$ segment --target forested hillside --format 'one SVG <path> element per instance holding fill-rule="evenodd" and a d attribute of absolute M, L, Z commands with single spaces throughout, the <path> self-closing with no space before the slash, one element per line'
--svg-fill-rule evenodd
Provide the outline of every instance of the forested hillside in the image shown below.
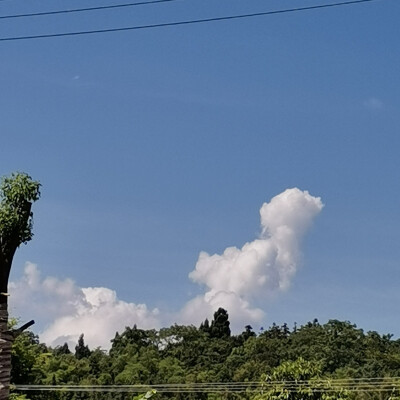
<path fill-rule="evenodd" d="M 367 378 L 400 376 L 400 340 L 393 340 L 391 335 L 382 335 L 376 332 L 365 332 L 349 322 L 333 320 L 321 325 L 317 320 L 298 327 L 272 325 L 269 329 L 255 333 L 251 326 L 246 326 L 241 334 L 231 335 L 228 313 L 220 308 L 210 323 L 207 319 L 199 327 L 176 325 L 158 330 L 143 330 L 135 326 L 126 328 L 124 332 L 115 334 L 109 353 L 98 349 L 88 349 L 83 334 L 74 350 L 65 345 L 53 349 L 39 343 L 38 338 L 30 332 L 21 335 L 15 342 L 13 353 L 12 383 L 19 384 L 62 385 L 68 384 L 81 385 L 132 385 L 142 384 L 156 387 L 160 384 L 181 384 L 196 383 L 301 381 L 313 379 L 322 379 L 334 382 L 347 378 L 368 382 Z M 284 386 L 268 387 L 255 392 L 236 394 L 227 392 L 222 398 L 280 399 L 289 398 L 316 399 L 321 398 L 321 390 L 309 388 L 297 397 L 293 397 L 293 390 L 286 393 Z M 49 392 L 28 392 L 27 397 L 31 399 L 131 399 L 132 395 L 111 393 Z M 387 399 L 397 397 L 397 386 L 390 390 L 349 392 L 343 390 L 332 391 L 325 398 L 345 398 L 349 397 Z M 217 399 L 219 395 L 198 392 L 189 394 L 163 393 L 157 396 L 198 399 Z"/>

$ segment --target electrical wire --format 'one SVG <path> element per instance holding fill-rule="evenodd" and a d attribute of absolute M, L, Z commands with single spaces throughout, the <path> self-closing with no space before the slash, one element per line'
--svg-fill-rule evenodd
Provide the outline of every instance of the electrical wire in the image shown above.
<path fill-rule="evenodd" d="M 31 35 L 8 37 L 0 37 L 0 42 L 5 41 L 31 40 L 36 39 L 55 38 L 71 36 L 79 36 L 84 35 L 106 33 L 139 30 L 150 29 L 173 26 L 179 26 L 196 24 L 229 20 L 250 18 L 255 17 L 288 13 L 336 7 L 358 4 L 376 1 L 379 0 L 351 0 L 334 3 L 302 7 L 269 11 L 263 12 L 244 14 L 218 17 L 199 19 L 182 21 L 161 23 L 114 28 L 91 30 L 83 31 L 67 32 L 48 34 Z"/>
<path fill-rule="evenodd" d="M 45 16 L 62 14 L 75 13 L 85 12 L 92 11 L 105 10 L 121 8 L 126 7 L 130 7 L 162 3 L 177 1 L 178 0 L 152 0 L 148 1 L 143 1 L 131 3 L 119 4 L 83 8 L 49 11 L 30 13 L 7 15 L 0 16 L 0 19 L 10 19 L 30 17 Z"/>
<path fill-rule="evenodd" d="M 155 390 L 161 393 L 225 393 L 229 392 L 242 393 L 250 393 L 268 391 L 274 390 L 292 393 L 296 392 L 300 389 L 309 389 L 316 393 L 329 393 L 344 390 L 350 392 L 392 392 L 397 391 L 400 386 L 400 377 L 381 377 L 377 378 L 364 378 L 326 379 L 320 379 L 289 381 L 219 382 L 180 384 L 131 385 L 16 385 L 15 389 L 19 391 L 59 391 L 82 392 L 109 392 L 142 393 L 151 390 Z"/>

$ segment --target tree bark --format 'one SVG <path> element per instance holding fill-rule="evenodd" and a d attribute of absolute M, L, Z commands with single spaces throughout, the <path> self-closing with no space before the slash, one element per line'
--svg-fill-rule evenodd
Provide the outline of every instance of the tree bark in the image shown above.
<path fill-rule="evenodd" d="M 14 337 L 8 328 L 8 278 L 11 266 L 10 258 L 5 254 L 3 248 L 0 257 L 0 400 L 8 400 L 9 398 L 10 379 L 11 371 L 11 349 Z"/>
<path fill-rule="evenodd" d="M 3 303 L 0 303 L 0 400 L 8 400 L 9 398 L 10 383 L 11 365 L 11 350 L 13 339 L 14 339 L 12 333 L 8 329 L 8 315 L 7 302 Z"/>

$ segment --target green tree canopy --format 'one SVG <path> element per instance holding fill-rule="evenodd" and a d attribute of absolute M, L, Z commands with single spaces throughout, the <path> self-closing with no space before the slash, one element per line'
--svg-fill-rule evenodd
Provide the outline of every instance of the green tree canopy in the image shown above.
<path fill-rule="evenodd" d="M 13 173 L 11 176 L 3 178 L 0 185 L 0 290 L 3 294 L 7 292 L 7 285 L 13 257 L 16 250 L 22 243 L 26 243 L 32 239 L 33 233 L 32 234 L 33 215 L 31 209 L 32 203 L 38 200 L 40 196 L 40 183 L 34 180 L 28 175 L 24 173 Z M 6 296 L 0 296 L 0 302 L 5 302 Z"/>
<path fill-rule="evenodd" d="M 224 309 L 223 308 L 219 308 L 214 314 L 214 318 L 211 323 L 210 332 L 212 337 L 216 338 L 220 338 L 229 337 L 231 334 L 229 318 L 228 312 Z"/>

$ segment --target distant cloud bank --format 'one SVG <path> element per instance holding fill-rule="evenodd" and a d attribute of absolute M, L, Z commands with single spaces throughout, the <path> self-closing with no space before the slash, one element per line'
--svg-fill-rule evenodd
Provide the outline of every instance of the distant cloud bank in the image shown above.
<path fill-rule="evenodd" d="M 11 312 L 18 316 L 26 313 L 17 310 L 24 310 L 29 304 L 29 314 L 49 323 L 39 335 L 41 340 L 52 346 L 62 345 L 66 342 L 72 347 L 76 344 L 80 334 L 84 333 L 86 342 L 92 347 L 101 347 L 107 350 L 110 346 L 110 341 L 115 335 L 116 331 L 123 331 L 125 327 L 135 324 L 145 329 L 155 328 L 159 327 L 159 313 L 157 309 L 149 310 L 146 305 L 125 302 L 118 299 L 115 291 L 103 287 L 89 288 L 80 288 L 70 279 L 61 280 L 51 277 L 42 278 L 36 265 L 28 262 L 25 266 L 23 278 L 17 282 L 12 282 L 9 289 L 12 295 Z"/>
<path fill-rule="evenodd" d="M 229 247 L 220 255 L 201 252 L 194 270 L 188 275 L 191 280 L 205 287 L 205 293 L 192 299 L 177 313 L 168 317 L 169 321 L 163 320 L 158 309 L 149 310 L 146 305 L 130 303 L 118 299 L 116 292 L 107 288 L 80 288 L 70 279 L 62 280 L 50 277 L 42 278 L 36 264 L 26 263 L 23 277 L 18 281 L 10 283 L 11 301 L 10 299 L 11 312 L 15 315 L 21 315 L 28 303 L 30 314 L 49 323 L 40 335 L 40 339 L 50 345 L 55 346 L 67 342 L 74 345 L 81 333 L 85 333 L 85 341 L 92 347 L 100 346 L 108 350 L 116 331 L 123 331 L 125 327 L 135 324 L 144 329 L 155 328 L 176 322 L 197 324 L 206 318 L 211 318 L 214 311 L 219 307 L 228 309 L 232 326 L 238 330 L 247 324 L 261 322 L 265 316 L 265 311 L 255 304 L 265 304 L 267 296 L 288 289 L 298 267 L 301 257 L 300 247 L 302 239 L 314 219 L 322 209 L 323 205 L 320 198 L 311 196 L 308 192 L 293 187 L 276 196 L 268 203 L 263 204 L 260 210 L 261 230 L 259 237 L 252 241 L 244 244 L 241 248 Z"/>

